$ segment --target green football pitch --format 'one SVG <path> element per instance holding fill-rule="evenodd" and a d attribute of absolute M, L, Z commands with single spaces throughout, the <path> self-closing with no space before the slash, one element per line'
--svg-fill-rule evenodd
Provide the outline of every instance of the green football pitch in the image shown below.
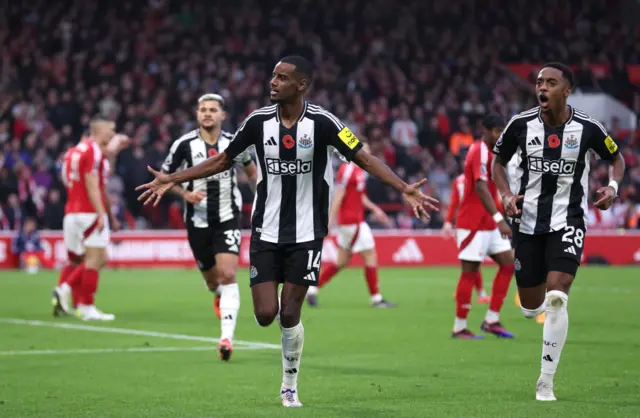
<path fill-rule="evenodd" d="M 246 271 L 240 271 L 242 302 L 233 358 L 229 363 L 221 363 L 214 349 L 220 326 L 211 309 L 212 298 L 195 270 L 120 270 L 103 272 L 97 301 L 100 308 L 118 315 L 112 323 L 86 323 L 73 318 L 52 318 L 49 299 L 57 274 L 45 272 L 32 276 L 19 272 L 0 272 L 0 417 L 261 417 L 284 416 L 319 417 L 640 417 L 640 304 L 640 268 L 582 268 L 569 299 L 570 328 L 555 384 L 556 403 L 535 402 L 535 385 L 540 367 L 542 325 L 524 319 L 514 303 L 514 283 L 503 310 L 502 323 L 517 336 L 515 340 L 500 340 L 488 335 L 486 340 L 462 341 L 450 339 L 454 310 L 452 295 L 457 279 L 457 269 L 385 269 L 380 272 L 383 294 L 400 305 L 396 310 L 373 310 L 370 306 L 361 270 L 347 270 L 336 277 L 320 294 L 320 309 L 304 308 L 305 343 L 298 385 L 303 409 L 282 409 L 278 396 L 281 381 L 280 334 L 277 325 L 262 329 L 254 322 Z M 487 305 L 474 305 L 468 322 L 478 332 Z M 494 270 L 485 268 L 484 275 L 488 290 Z"/>

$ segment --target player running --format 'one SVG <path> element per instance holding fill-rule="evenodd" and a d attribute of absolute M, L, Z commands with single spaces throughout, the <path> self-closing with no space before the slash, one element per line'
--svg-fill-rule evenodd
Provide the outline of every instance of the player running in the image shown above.
<path fill-rule="evenodd" d="M 365 208 L 369 209 L 376 218 L 382 223 L 390 226 L 390 220 L 384 212 L 366 196 L 366 171 L 352 163 L 346 163 L 341 165 L 337 173 L 336 183 L 337 187 L 331 204 L 329 220 L 331 226 L 337 217 L 338 229 L 337 239 L 338 247 L 337 263 L 327 263 L 323 268 L 318 281 L 318 286 L 310 286 L 307 295 L 307 300 L 311 306 L 317 306 L 317 296 L 319 289 L 326 285 L 341 269 L 348 265 L 353 253 L 361 254 L 365 264 L 365 277 L 371 299 L 371 306 L 375 308 L 392 308 L 397 307 L 395 303 L 385 300 L 380 292 L 377 268 L 377 257 L 373 235 L 370 227 L 365 221 Z M 363 151 L 370 152 L 368 145 L 363 143 Z"/>
<path fill-rule="evenodd" d="M 528 319 L 546 311 L 543 333 L 541 373 L 536 386 L 536 399 L 542 401 L 556 401 L 553 389 L 553 380 L 568 332 L 568 294 L 579 267 L 585 238 L 590 161 L 592 152 L 612 164 L 610 184 L 596 191 L 600 198 L 594 203 L 601 211 L 610 208 L 617 196 L 618 184 L 623 178 L 625 164 L 616 144 L 600 123 L 583 112 L 566 105 L 574 86 L 574 75 L 566 65 L 551 62 L 543 67 L 536 80 L 536 90 L 539 106 L 512 118 L 493 150 L 496 155 L 496 162 L 493 167 L 493 177 L 502 197 L 507 216 L 515 216 L 514 231 L 516 278 L 523 313 Z M 510 190 L 505 167 L 517 150 L 520 154 L 519 191 L 517 195 Z"/>
<path fill-rule="evenodd" d="M 62 270 L 60 282 L 53 292 L 54 315 L 67 314 L 71 311 L 70 302 L 72 295 L 77 306 L 76 315 L 83 320 L 95 320 L 110 321 L 115 319 L 115 315 L 104 313 L 96 308 L 94 301 L 99 281 L 99 272 L 108 262 L 107 248 L 110 237 L 110 222 L 113 218 L 105 185 L 109 170 L 109 164 L 104 152 L 115 132 L 115 123 L 97 118 L 90 123 L 90 137 L 69 150 L 65 156 L 62 175 L 67 192 L 67 200 L 63 222 L 64 241 L 68 252 L 70 263 Z"/>
<path fill-rule="evenodd" d="M 471 339 L 480 339 L 484 336 L 473 334 L 467 327 L 467 318 L 470 308 L 473 288 L 478 279 L 481 262 L 488 255 L 498 264 L 499 268 L 492 285 L 492 293 L 488 311 L 481 326 L 483 332 L 490 333 L 502 338 L 513 338 L 513 334 L 505 330 L 500 323 L 499 316 L 514 270 L 514 262 L 509 239 L 512 235 L 511 229 L 497 207 L 495 200 L 497 193 L 490 174 L 493 157 L 490 151 L 502 132 L 505 124 L 502 117 L 494 113 L 485 117 L 483 123 L 484 131 L 482 140 L 475 142 L 468 151 L 464 166 L 465 186 L 456 223 L 456 234 L 462 271 L 456 292 L 456 315 L 452 334 L 452 338 Z"/>
<path fill-rule="evenodd" d="M 241 240 L 240 223 L 242 199 L 237 183 L 235 169 L 232 167 L 218 174 L 184 183 L 182 187 L 178 185 L 172 187 L 171 192 L 181 197 L 185 202 L 184 218 L 192 252 L 209 290 L 214 293 L 214 307 L 217 316 L 221 321 L 221 335 L 218 347 L 219 356 L 224 361 L 228 361 L 233 351 L 232 345 L 240 303 L 239 287 L 236 280 L 236 273 Z M 191 167 L 225 150 L 231 142 L 232 134 L 221 130 L 221 126 L 226 117 L 223 97 L 216 94 L 206 94 L 199 98 L 196 112 L 198 128 L 182 136 L 173 143 L 162 167 L 164 173 L 175 173 L 178 169 Z M 243 164 L 245 172 L 253 184 L 256 177 L 256 168 L 249 153 L 244 153 L 236 157 L 236 161 Z"/>
<path fill-rule="evenodd" d="M 137 190 L 148 189 L 138 198 L 144 202 L 157 204 L 163 194 L 177 183 L 206 177 L 229 169 L 236 157 L 249 148 L 254 148 L 259 162 L 257 191 L 253 207 L 250 255 L 250 276 L 255 318 L 261 326 L 269 326 L 278 314 L 282 333 L 282 356 L 283 378 L 280 395 L 284 407 L 300 407 L 297 384 L 304 338 L 304 329 L 301 322 L 301 310 L 309 286 L 317 285 L 323 240 L 328 232 L 329 202 L 333 180 L 333 172 L 330 162 L 331 152 L 335 150 L 348 161 L 353 160 L 361 167 L 401 192 L 416 216 L 428 216 L 425 208 L 437 209 L 431 204 L 438 201 L 419 192 L 426 179 L 410 186 L 396 176 L 387 166 L 365 151 L 357 137 L 332 114 L 320 107 L 307 103 L 303 98 L 312 80 L 312 66 L 306 59 L 298 56 L 284 57 L 275 67 L 270 84 L 272 101 L 275 105 L 262 108 L 250 114 L 240 126 L 228 148 L 223 152 L 191 168 L 170 175 L 148 169 L 156 177 L 152 182 L 139 186 Z M 277 287 L 283 283 L 280 306 Z"/>
<path fill-rule="evenodd" d="M 453 226 L 453 221 L 464 194 L 464 187 L 465 179 L 464 172 L 455 178 L 451 190 L 450 201 L 443 226 L 443 236 L 448 239 L 455 237 L 455 232 Z M 490 299 L 484 288 L 482 275 L 479 269 L 474 285 L 477 295 L 476 303 L 485 304 L 489 303 Z M 456 291 L 454 291 L 453 295 L 454 301 L 456 297 Z"/>

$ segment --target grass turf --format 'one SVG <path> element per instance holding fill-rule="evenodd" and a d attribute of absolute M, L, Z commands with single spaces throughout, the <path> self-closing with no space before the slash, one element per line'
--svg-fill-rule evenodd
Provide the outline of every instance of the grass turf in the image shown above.
<path fill-rule="evenodd" d="M 211 309 L 211 298 L 196 270 L 105 271 L 102 276 L 97 306 L 118 316 L 113 323 L 85 323 L 72 318 L 52 319 L 48 300 L 57 274 L 45 272 L 33 277 L 20 272 L 0 272 L 0 318 L 45 321 L 39 326 L 0 321 L 0 417 L 269 417 L 284 416 L 321 417 L 459 417 L 640 416 L 640 330 L 636 300 L 640 290 L 637 268 L 583 268 L 569 298 L 570 330 L 556 380 L 557 403 L 535 402 L 535 383 L 539 373 L 542 326 L 524 319 L 514 304 L 514 284 L 503 309 L 503 324 L 517 335 L 515 340 L 458 341 L 449 339 L 454 311 L 452 296 L 457 277 L 457 269 L 385 269 L 380 272 L 384 296 L 400 304 L 397 310 L 376 310 L 369 308 L 366 286 L 359 270 L 342 271 L 320 294 L 321 308 L 302 311 L 306 334 L 299 381 L 300 397 L 305 406 L 298 410 L 284 410 L 278 399 L 282 370 L 279 350 L 250 344 L 258 342 L 280 345 L 277 325 L 263 330 L 254 323 L 246 271 L 240 272 L 242 303 L 236 338 L 249 343 L 239 345 L 230 363 L 221 363 L 210 342 L 168 338 L 50 327 L 51 323 L 114 328 L 217 338 L 220 326 Z M 477 331 L 487 305 L 474 305 L 468 322 Z M 494 270 L 484 270 L 487 290 Z M 88 350 L 64 354 L 63 350 Z M 177 351 L 154 351 L 168 347 Z"/>

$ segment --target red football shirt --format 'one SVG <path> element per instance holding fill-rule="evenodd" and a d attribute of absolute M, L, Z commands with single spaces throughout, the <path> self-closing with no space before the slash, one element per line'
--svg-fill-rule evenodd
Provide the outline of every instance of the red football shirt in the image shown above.
<path fill-rule="evenodd" d="M 337 219 L 338 225 L 345 225 L 358 224 L 364 221 L 364 207 L 362 201 L 366 186 L 366 172 L 355 164 L 351 163 L 341 164 L 337 174 L 337 186 L 345 189 L 345 194 L 340 206 Z"/>
<path fill-rule="evenodd" d="M 62 170 L 62 176 L 67 192 L 67 202 L 65 208 L 65 213 L 95 213 L 96 211 L 89 199 L 85 181 L 86 174 L 95 174 L 99 176 L 100 195 L 103 196 L 108 167 L 108 162 L 101 151 L 98 145 L 93 141 L 87 141 L 81 143 L 67 151 L 65 155 Z"/>
<path fill-rule="evenodd" d="M 476 141 L 469 150 L 464 165 L 464 191 L 460 206 L 456 223 L 457 228 L 473 230 L 492 230 L 498 227 L 489 212 L 485 208 L 480 198 L 475 189 L 476 181 L 481 180 L 486 181 L 492 197 L 497 196 L 497 188 L 491 178 L 491 167 L 493 155 L 484 141 Z"/>
<path fill-rule="evenodd" d="M 455 213 L 459 206 L 464 194 L 464 185 L 465 179 L 464 174 L 460 174 L 455 180 L 451 188 L 451 193 L 449 205 L 446 216 L 445 221 L 450 223 L 454 220 Z"/>

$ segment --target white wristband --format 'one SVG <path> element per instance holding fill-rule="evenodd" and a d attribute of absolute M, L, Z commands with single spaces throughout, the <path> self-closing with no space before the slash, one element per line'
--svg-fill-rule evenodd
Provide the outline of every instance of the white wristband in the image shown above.
<path fill-rule="evenodd" d="M 618 193 L 618 190 L 619 186 L 617 182 L 615 180 L 611 180 L 608 186 L 613 188 L 615 190 L 615 194 L 617 197 Z"/>
<path fill-rule="evenodd" d="M 496 212 L 493 216 L 493 220 L 497 223 L 499 223 L 504 220 L 504 219 L 503 215 L 499 212 Z"/>

